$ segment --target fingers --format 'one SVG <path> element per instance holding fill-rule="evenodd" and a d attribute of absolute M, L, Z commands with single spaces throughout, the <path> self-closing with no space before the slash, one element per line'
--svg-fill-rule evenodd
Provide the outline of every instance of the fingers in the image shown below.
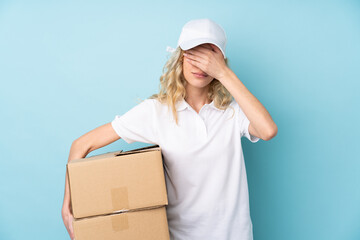
<path fill-rule="evenodd" d="M 198 67 L 199 67 L 200 63 L 201 62 L 196 61 L 194 58 L 194 57 L 189 58 L 189 57 L 186 56 L 184 57 L 185 61 L 189 62 L 190 64 L 195 66 Z"/>
<path fill-rule="evenodd" d="M 188 50 L 184 53 L 184 57 L 185 56 L 191 57 L 198 61 L 201 59 L 205 60 L 206 58 L 207 60 L 207 55 L 204 53 L 198 50 L 191 49 L 193 50 Z"/>
<path fill-rule="evenodd" d="M 71 214 L 69 210 L 68 212 L 64 213 L 63 214 L 63 218 L 64 224 L 67 230 L 71 240 L 74 240 L 75 235 L 74 237 L 73 224 L 73 219 L 74 219 L 72 214 Z"/>
<path fill-rule="evenodd" d="M 196 56 L 189 54 L 184 53 L 184 60 L 192 64 L 194 64 L 196 60 Z"/>
<path fill-rule="evenodd" d="M 73 224 L 73 217 L 72 214 L 69 218 L 68 225 L 69 223 L 68 227 L 69 225 L 69 230 L 70 238 L 73 240 L 74 240 L 75 235 L 74 237 Z"/>

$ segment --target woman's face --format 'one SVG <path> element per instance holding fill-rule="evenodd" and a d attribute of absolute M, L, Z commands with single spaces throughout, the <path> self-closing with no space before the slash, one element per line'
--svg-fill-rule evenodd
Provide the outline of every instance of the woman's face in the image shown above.
<path fill-rule="evenodd" d="M 193 65 L 192 65 L 187 61 L 186 61 L 184 57 L 183 66 L 183 73 L 187 83 L 193 86 L 198 88 L 202 88 L 208 85 L 214 79 L 213 77 L 208 75 L 199 68 Z M 191 49 L 196 49 L 200 46 L 202 46 L 212 50 L 212 49 L 209 43 L 205 43 L 207 44 L 202 44 L 197 46 Z M 200 75 L 200 76 L 194 73 L 197 73 L 205 75 L 205 77 Z"/>

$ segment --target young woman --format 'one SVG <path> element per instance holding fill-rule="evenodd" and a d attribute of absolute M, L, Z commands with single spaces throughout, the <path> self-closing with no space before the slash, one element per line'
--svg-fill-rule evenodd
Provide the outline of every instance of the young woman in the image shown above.
<path fill-rule="evenodd" d="M 168 198 L 167 215 L 171 240 L 194 240 L 200 239 L 233 240 L 238 239 L 253 240 L 252 225 L 249 209 L 249 201 L 247 179 L 240 137 L 244 136 L 253 143 L 261 139 L 268 141 L 277 134 L 277 127 L 267 110 L 249 91 L 228 66 L 228 60 L 225 55 L 226 35 L 222 28 L 210 19 L 198 19 L 187 22 L 182 30 L 177 47 L 165 65 L 166 70 L 160 79 L 160 91 L 137 105 L 121 116 L 116 115 L 112 122 L 103 125 L 85 134 L 73 142 L 70 151 L 69 160 L 85 157 L 90 152 L 122 138 L 128 143 L 139 142 L 158 144 L 162 148 Z M 68 183 L 66 178 L 64 201 L 62 211 L 63 220 L 72 240 L 73 236 L 72 222 L 73 218 L 71 209 Z"/>

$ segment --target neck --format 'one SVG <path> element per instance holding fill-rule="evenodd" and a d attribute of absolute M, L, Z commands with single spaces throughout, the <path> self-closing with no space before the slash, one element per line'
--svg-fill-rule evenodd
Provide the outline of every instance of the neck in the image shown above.
<path fill-rule="evenodd" d="M 197 88 L 187 84 L 186 89 L 186 95 L 187 97 L 185 99 L 188 103 L 196 109 L 201 109 L 201 108 L 204 104 L 208 104 L 212 101 L 209 99 L 208 100 L 208 95 L 209 85 L 203 88 Z"/>

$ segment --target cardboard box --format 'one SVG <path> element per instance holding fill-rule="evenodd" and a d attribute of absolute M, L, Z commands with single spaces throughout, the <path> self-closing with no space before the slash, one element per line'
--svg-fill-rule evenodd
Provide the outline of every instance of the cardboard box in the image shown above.
<path fill-rule="evenodd" d="M 117 240 L 121 239 L 126 240 L 169 240 L 168 221 L 167 223 L 166 206 L 145 210 L 131 211 L 101 216 L 85 218 L 73 221 L 74 232 L 76 240 Z"/>
<path fill-rule="evenodd" d="M 166 211 L 168 203 L 161 150 L 158 145 L 154 145 L 129 151 L 116 151 L 70 161 L 67 165 L 67 170 L 70 189 L 71 202 L 74 219 L 73 226 L 76 240 L 109 239 L 145 239 L 170 240 Z"/>
<path fill-rule="evenodd" d="M 124 152 L 118 151 L 70 161 L 67 165 L 69 180 L 71 198 L 71 202 L 74 218 L 79 218 L 114 213 L 121 211 L 128 210 L 167 205 L 168 203 L 162 157 L 160 147 L 156 145 Z"/>

